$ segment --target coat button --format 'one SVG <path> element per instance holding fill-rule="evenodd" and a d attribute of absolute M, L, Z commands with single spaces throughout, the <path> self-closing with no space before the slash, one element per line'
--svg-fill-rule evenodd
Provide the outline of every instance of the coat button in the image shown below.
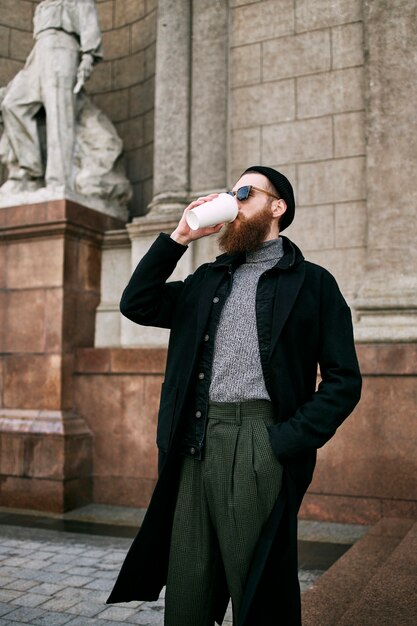
<path fill-rule="evenodd" d="M 195 416 L 197 418 L 201 418 L 202 414 L 202 412 L 200 411 L 196 411 Z"/>
<path fill-rule="evenodd" d="M 199 373 L 198 376 L 199 379 L 202 380 L 203 380 L 205 376 L 204 377 L 204 373 Z"/>
<path fill-rule="evenodd" d="M 195 447 L 191 447 L 190 449 L 190 453 L 191 455 L 195 455 L 196 451 L 196 448 Z"/>
<path fill-rule="evenodd" d="M 209 337 L 210 338 L 208 334 L 207 333 L 204 337 L 204 341 L 206 342 L 209 341 Z"/>
<path fill-rule="evenodd" d="M 217 296 L 213 298 L 213 303 L 215 303 L 215 304 L 219 302 L 219 296 L 218 298 Z"/>

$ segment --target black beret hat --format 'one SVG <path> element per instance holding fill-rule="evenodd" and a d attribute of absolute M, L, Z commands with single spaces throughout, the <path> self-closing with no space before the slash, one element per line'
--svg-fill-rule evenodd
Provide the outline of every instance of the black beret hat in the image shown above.
<path fill-rule="evenodd" d="M 281 198 L 286 202 L 287 208 L 281 219 L 279 228 L 281 232 L 291 224 L 294 218 L 295 208 L 295 202 L 293 189 L 291 184 L 287 178 L 283 174 L 272 168 L 264 166 L 253 166 L 246 169 L 244 173 L 256 172 L 266 176 L 275 188 Z"/>

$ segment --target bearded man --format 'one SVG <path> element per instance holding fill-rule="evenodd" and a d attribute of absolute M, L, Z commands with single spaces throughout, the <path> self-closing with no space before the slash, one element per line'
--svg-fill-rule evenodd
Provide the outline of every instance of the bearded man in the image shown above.
<path fill-rule="evenodd" d="M 272 168 L 256 165 L 245 171 L 232 190 L 240 209 L 236 220 L 226 227 L 218 242 L 225 253 L 182 281 L 166 282 L 191 241 L 219 232 L 222 225 L 191 231 L 186 222 L 186 212 L 215 196 L 209 195 L 189 204 L 172 236 L 161 234 L 138 265 L 122 297 L 121 312 L 136 323 L 171 329 L 166 372 L 158 419 L 159 477 L 145 520 L 127 556 L 108 602 L 155 600 L 166 582 L 165 626 L 211 626 L 222 623 L 229 596 L 232 600 L 234 626 L 297 626 L 301 625 L 300 594 L 297 573 L 297 512 L 312 476 L 317 449 L 329 440 L 360 399 L 361 379 L 354 347 L 350 311 L 333 277 L 325 269 L 306 261 L 296 245 L 280 234 L 293 220 L 295 208 L 293 189 L 287 178 Z M 322 380 L 316 390 L 317 367 Z"/>

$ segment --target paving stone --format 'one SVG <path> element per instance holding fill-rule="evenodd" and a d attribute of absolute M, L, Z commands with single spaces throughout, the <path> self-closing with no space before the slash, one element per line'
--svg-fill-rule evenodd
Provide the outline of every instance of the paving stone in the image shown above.
<path fill-rule="evenodd" d="M 99 573 L 100 577 L 103 579 L 109 579 L 114 580 L 116 574 L 117 577 L 118 569 L 116 568 L 113 569 L 104 570 L 102 569 Z"/>
<path fill-rule="evenodd" d="M 73 576 L 90 577 L 90 578 L 96 574 L 98 574 L 98 572 L 97 568 L 87 567 L 72 567 L 66 571 L 67 574 Z"/>
<path fill-rule="evenodd" d="M 8 602 L 22 595 L 20 591 L 16 591 L 9 589 L 0 589 L 0 601 L 3 602 Z"/>
<path fill-rule="evenodd" d="M 115 606 L 109 606 L 98 616 L 101 618 L 119 621 L 125 621 L 127 620 L 136 613 L 136 609 L 122 608 Z"/>
<path fill-rule="evenodd" d="M 3 595 L 3 601 L 0 595 L 0 626 L 17 626 L 21 625 L 40 626 L 117 626 L 121 624 L 141 626 L 163 626 L 165 587 L 156 602 L 135 602 L 106 605 L 107 599 L 127 550 L 130 544 L 129 540 L 118 538 L 83 536 L 80 540 L 69 533 L 32 529 L 16 529 L 0 526 L 0 547 L 9 551 L 15 565 L 1 567 L 1 581 L 6 584 L 0 591 Z M 320 572 L 300 571 L 300 582 L 302 589 L 311 585 Z M 13 531 L 22 536 L 22 540 L 16 541 L 2 534 Z M 223 626 L 232 626 L 232 615 L 229 608 Z M 43 540 L 38 542 L 33 541 L 31 535 L 39 536 Z M 42 562 L 43 568 L 36 568 Z"/>
<path fill-rule="evenodd" d="M 97 566 L 99 557 L 94 558 L 86 557 L 81 557 L 77 559 L 77 566 L 82 567 L 87 566 L 85 567 L 93 566 Z"/>
<path fill-rule="evenodd" d="M 89 589 L 93 589 L 102 590 L 110 592 L 112 587 L 111 581 L 110 580 L 102 579 L 98 579 L 90 582 L 86 585 L 85 584 L 85 588 Z"/>
<path fill-rule="evenodd" d="M 4 565 L 3 567 L 2 565 L 2 576 L 6 576 L 12 578 L 16 578 L 20 575 L 20 571 L 19 568 L 15 567 L 9 567 L 8 565 Z"/>
<path fill-rule="evenodd" d="M 67 588 L 67 586 L 62 584 L 61 585 L 50 583 L 43 583 L 31 589 L 31 593 L 49 595 L 53 595 Z"/>
<path fill-rule="evenodd" d="M 35 607 L 21 607 L 17 608 L 13 607 L 15 609 L 7 615 L 7 619 L 12 620 L 13 625 L 17 621 L 26 623 L 30 623 L 34 620 L 45 615 L 46 611 Z"/>
<path fill-rule="evenodd" d="M 27 561 L 25 558 L 19 557 L 10 557 L 7 562 L 8 566 L 23 566 L 27 565 Z"/>
<path fill-rule="evenodd" d="M 103 611 L 105 607 L 105 603 L 99 602 L 101 603 L 89 601 L 82 601 L 65 610 L 67 613 L 74 614 L 80 616 L 93 617 L 97 615 Z"/>
<path fill-rule="evenodd" d="M 47 600 L 47 596 L 41 594 L 29 593 L 25 593 L 11 601 L 14 604 L 27 607 L 37 607 L 43 603 Z"/>
<path fill-rule="evenodd" d="M 133 624 L 137 624 L 139 626 L 163 626 L 164 616 L 162 611 L 147 610 L 145 609 L 133 616 L 128 618 L 128 621 Z"/>
<path fill-rule="evenodd" d="M 31 622 L 31 626 L 61 626 L 68 623 L 71 619 L 70 615 L 64 613 L 52 612 L 46 612 L 45 615 L 36 619 Z"/>
<path fill-rule="evenodd" d="M 73 598 L 64 598 L 57 597 L 49 599 L 42 606 L 45 610 L 54 611 L 63 611 L 77 603 L 77 600 Z"/>
<path fill-rule="evenodd" d="M 50 559 L 51 563 L 58 563 L 62 564 L 67 563 L 77 563 L 77 559 L 75 555 L 63 554 L 57 554 Z"/>
<path fill-rule="evenodd" d="M 15 608 L 6 603 L 0 602 L 0 617 L 9 613 Z"/>
<path fill-rule="evenodd" d="M 49 563 L 45 565 L 45 571 L 50 572 L 62 573 L 67 571 L 69 566 L 68 563 L 54 562 L 53 563 Z"/>
<path fill-rule="evenodd" d="M 18 591 L 27 591 L 37 586 L 39 584 L 35 581 L 31 580 L 20 579 L 16 579 L 4 586 L 6 588 L 12 589 Z"/>
<path fill-rule="evenodd" d="M 97 626 L 97 619 L 92 619 L 82 616 L 78 616 L 67 622 L 66 626 Z M 103 619 L 103 622 L 99 622 L 100 626 L 105 626 L 104 621 Z M 118 624 L 120 625 L 120 621 Z"/>
<path fill-rule="evenodd" d="M 90 590 L 83 588 L 74 588 L 68 587 L 57 593 L 55 597 L 71 599 L 74 598 L 78 602 L 97 599 L 95 600 L 100 602 L 102 597 L 98 598 L 99 592 Z"/>
<path fill-rule="evenodd" d="M 91 577 L 83 576 L 68 576 L 64 579 L 64 581 L 68 586 L 81 587 L 91 582 Z"/>
<path fill-rule="evenodd" d="M 36 580 L 40 583 L 55 583 L 65 581 L 69 577 L 65 574 L 35 570 L 22 570 L 19 574 L 20 578 L 32 579 Z"/>

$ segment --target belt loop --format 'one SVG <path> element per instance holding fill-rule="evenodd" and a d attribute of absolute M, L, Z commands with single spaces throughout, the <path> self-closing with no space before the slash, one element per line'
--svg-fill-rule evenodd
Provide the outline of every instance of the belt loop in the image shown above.
<path fill-rule="evenodd" d="M 240 426 L 242 422 L 241 416 L 241 413 L 242 403 L 240 402 L 239 401 L 236 405 L 236 414 L 237 422 Z"/>

